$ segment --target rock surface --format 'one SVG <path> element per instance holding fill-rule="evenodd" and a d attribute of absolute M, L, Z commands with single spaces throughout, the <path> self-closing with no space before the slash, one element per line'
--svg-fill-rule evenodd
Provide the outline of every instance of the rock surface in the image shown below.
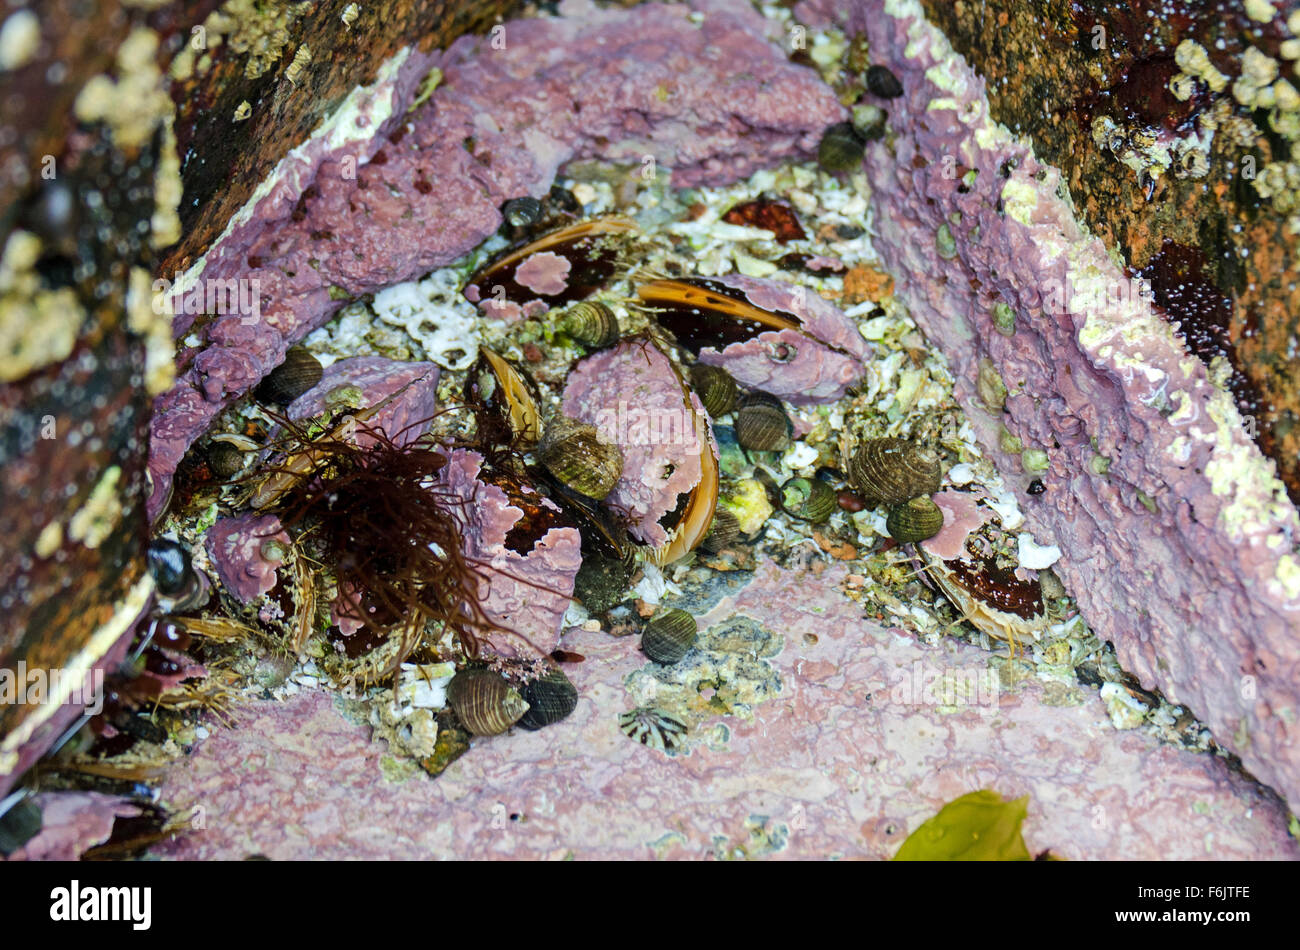
<path fill-rule="evenodd" d="M 328 319 L 347 298 L 374 292 L 454 261 L 499 228 L 501 202 L 526 194 L 541 196 L 565 161 L 594 158 L 642 163 L 647 156 L 680 186 L 729 182 L 783 159 L 810 154 L 823 127 L 841 117 L 843 109 L 813 72 L 790 63 L 766 34 L 767 24 L 747 3 L 711 3 L 699 23 L 692 22 L 690 6 L 650 4 L 630 9 L 585 9 L 579 17 L 513 21 L 503 26 L 504 43 L 464 36 L 443 53 L 396 57 L 334 113 L 325 129 L 285 158 L 259 197 L 236 215 L 225 233 L 190 270 L 193 280 L 240 280 L 255 288 L 258 313 L 227 313 L 197 331 L 201 340 L 180 355 L 183 370 L 176 386 L 157 401 L 150 461 L 156 511 L 185 448 L 219 411 L 281 361 L 288 346 Z M 408 117 L 418 82 L 434 66 L 442 71 L 441 86 Z M 191 314 L 177 320 L 177 334 L 191 330 Z"/>
<path fill-rule="evenodd" d="M 906 92 L 890 104 L 893 149 L 876 142 L 867 151 L 879 250 L 915 320 L 950 359 L 956 392 L 982 442 L 1015 488 L 1035 537 L 1065 552 L 1056 569 L 1093 627 L 1115 643 L 1121 664 L 1175 702 L 1186 703 L 1251 772 L 1293 802 L 1300 801 L 1300 563 L 1292 553 L 1300 523 L 1269 463 L 1251 442 L 1229 392 L 1215 385 L 1165 321 L 1113 263 L 1101 241 L 1087 234 L 1058 195 L 1059 174 L 990 120 L 982 82 L 925 18 L 918 2 L 853 4 L 848 15 L 848 32 L 866 31 L 874 57 L 890 65 Z M 1044 494 L 1030 496 L 1020 458 L 1000 447 L 1001 428 L 1050 455 Z M 1010 392 L 1004 414 L 992 415 L 977 397 L 976 382 L 980 359 L 990 358 Z M 949 157 L 977 173 L 972 188 L 942 172 Z M 1015 334 L 1005 337 L 992 326 L 997 307 L 1012 308 Z M 949 229 L 957 254 L 944 256 L 935 245 L 940 228 Z M 1097 474 L 1097 458 L 1108 460 L 1106 474 Z"/>
<path fill-rule="evenodd" d="M 736 684 L 719 680 L 713 700 L 694 690 L 686 752 L 671 757 L 628 739 L 619 729 L 618 715 L 634 707 L 666 702 L 673 689 L 630 639 L 575 629 L 565 643 L 586 660 L 564 666 L 581 697 L 572 717 L 552 727 L 480 740 L 437 779 L 401 767 L 369 733 L 362 710 L 350 711 L 324 692 L 304 692 L 283 703 L 253 701 L 239 710 L 237 729 L 217 728 L 163 783 L 163 801 L 178 809 L 201 804 L 206 825 L 154 851 L 179 859 L 237 859 L 256 852 L 275 859 L 422 858 L 889 858 L 907 835 L 954 797 L 982 787 L 1031 798 L 1024 836 L 1032 854 L 1050 850 L 1068 859 L 1296 859 L 1300 851 L 1287 834 L 1284 807 L 1217 758 L 1175 750 L 1138 731 L 1116 732 L 1094 690 L 1059 683 L 998 684 L 979 649 L 956 644 L 927 649 L 908 635 L 869 623 L 836 589 L 845 572 L 836 566 L 814 577 L 768 567 L 700 616 L 707 668 L 738 670 L 745 626 L 770 644 L 749 669 L 779 685 L 773 693 L 734 703 Z M 732 707 L 721 716 L 710 703 Z"/>

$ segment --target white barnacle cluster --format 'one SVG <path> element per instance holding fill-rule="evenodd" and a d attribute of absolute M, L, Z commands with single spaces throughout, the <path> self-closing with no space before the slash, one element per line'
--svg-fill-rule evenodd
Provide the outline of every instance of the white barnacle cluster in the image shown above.
<path fill-rule="evenodd" d="M 1186 76 L 1203 81 L 1213 93 L 1222 92 L 1227 86 L 1230 79 L 1214 66 L 1204 48 L 1193 40 L 1188 39 L 1181 42 L 1175 50 L 1175 62 Z"/>

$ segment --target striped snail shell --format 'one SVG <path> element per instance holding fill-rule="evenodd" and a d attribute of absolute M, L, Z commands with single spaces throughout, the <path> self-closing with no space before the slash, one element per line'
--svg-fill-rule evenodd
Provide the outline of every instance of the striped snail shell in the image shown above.
<path fill-rule="evenodd" d="M 448 702 L 465 728 L 474 735 L 491 736 L 503 733 L 518 721 L 528 710 L 528 703 L 500 674 L 484 669 L 461 671 L 454 676 L 447 687 Z"/>
<path fill-rule="evenodd" d="M 734 426 L 737 440 L 743 448 L 761 451 L 780 451 L 789 446 L 793 433 L 793 425 L 779 399 L 765 392 L 751 392 L 740 398 L 737 405 Z"/>
<path fill-rule="evenodd" d="M 564 719 L 576 708 L 578 697 L 577 689 L 560 668 L 552 667 L 543 676 L 525 684 L 518 691 L 529 707 L 517 724 L 526 730 L 536 730 Z"/>
<path fill-rule="evenodd" d="M 887 517 L 886 526 L 890 536 L 900 543 L 919 542 L 935 536 L 943 527 L 944 517 L 941 509 L 927 496 L 923 495 L 891 508 Z"/>
<path fill-rule="evenodd" d="M 524 196 L 507 201 L 502 208 L 503 217 L 510 226 L 516 228 L 528 227 L 536 223 L 541 219 L 543 212 L 542 203 L 537 199 L 530 196 Z"/>
<path fill-rule="evenodd" d="M 590 348 L 597 349 L 612 345 L 620 338 L 620 328 L 614 311 L 607 305 L 598 301 L 584 301 L 572 305 L 561 312 L 557 321 L 557 327 L 577 342 Z"/>
<path fill-rule="evenodd" d="M 267 375 L 255 389 L 255 396 L 262 402 L 287 405 L 319 383 L 323 374 L 323 367 L 313 354 L 300 345 L 288 348 L 284 361 Z"/>
<path fill-rule="evenodd" d="M 917 496 L 930 495 L 939 490 L 942 474 L 939 456 L 932 450 L 906 439 L 887 437 L 865 441 L 848 460 L 845 469 L 850 481 L 863 495 L 869 508 L 880 504 L 899 505 Z"/>
<path fill-rule="evenodd" d="M 851 122 L 840 122 L 828 127 L 821 138 L 818 149 L 818 162 L 821 168 L 828 172 L 851 172 L 861 167 L 864 159 L 864 143 Z"/>
<path fill-rule="evenodd" d="M 818 478 L 795 477 L 788 480 L 781 486 L 782 507 L 789 514 L 813 523 L 826 522 L 838 507 L 837 493 L 829 484 Z"/>
<path fill-rule="evenodd" d="M 670 608 L 655 615 L 647 624 L 642 636 L 641 649 L 653 661 L 667 665 L 679 662 L 695 643 L 698 635 L 698 626 L 695 618 L 688 612 L 679 608 Z"/>
<path fill-rule="evenodd" d="M 723 509 L 719 509 L 715 511 L 709 531 L 701 542 L 701 546 L 709 553 L 716 553 L 731 544 L 739 536 L 739 521 L 734 514 Z"/>
<path fill-rule="evenodd" d="M 537 458 L 553 476 L 571 489 L 596 500 L 604 500 L 622 475 L 623 457 L 617 445 L 604 440 L 594 426 L 561 415 L 551 423 L 537 449 Z"/>
<path fill-rule="evenodd" d="M 739 392 L 735 379 L 722 367 L 696 363 L 689 371 L 689 378 L 691 386 L 699 398 L 709 416 L 715 419 L 732 411 L 738 400 Z"/>

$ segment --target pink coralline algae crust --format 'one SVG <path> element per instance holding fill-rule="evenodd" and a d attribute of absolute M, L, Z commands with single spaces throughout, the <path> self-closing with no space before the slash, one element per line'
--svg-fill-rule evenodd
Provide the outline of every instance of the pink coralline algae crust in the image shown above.
<path fill-rule="evenodd" d="M 701 617 L 701 630 L 738 614 L 783 637 L 784 647 L 771 661 L 780 675 L 781 693 L 756 707 L 752 718 L 710 717 L 687 734 L 687 753 L 670 758 L 624 736 L 617 715 L 642 703 L 628 692 L 627 680 L 647 662 L 627 639 L 575 629 L 565 644 L 587 659 L 564 667 L 581 696 L 571 717 L 547 729 L 480 740 L 435 781 L 419 772 L 395 781 L 384 742 L 370 739 L 363 712 L 346 714 L 327 693 L 305 692 L 283 703 L 252 701 L 237 712 L 237 728 L 218 727 L 163 781 L 162 801 L 176 810 L 203 803 L 206 826 L 154 850 L 175 859 L 232 859 L 258 852 L 274 859 L 565 858 L 890 858 L 908 834 L 952 799 L 981 787 L 1031 799 L 1024 833 L 1029 850 L 1073 859 L 1297 859 L 1300 849 L 1288 835 L 1283 805 L 1218 758 L 1174 749 L 1139 731 L 1117 732 L 1094 690 L 1061 690 L 1031 679 L 945 708 L 941 671 L 977 679 L 987 673 L 987 653 L 955 642 L 929 649 L 910 636 L 860 620 L 860 610 L 836 591 L 846 572 L 835 566 L 816 576 L 766 566 L 748 586 Z"/>
<path fill-rule="evenodd" d="M 1095 630 L 1114 642 L 1122 665 L 1175 701 L 1187 704 L 1259 779 L 1300 804 L 1300 615 L 1290 551 L 1300 525 L 1225 396 L 1144 300 L 1102 299 L 1095 289 L 1129 286 L 1100 241 L 1084 232 L 1058 194 L 1059 172 L 1036 161 L 1026 147 L 989 131 L 983 83 L 913 5 L 901 19 L 870 0 L 841 5 L 846 33 L 866 32 L 873 57 L 896 73 L 906 93 L 889 103 L 893 145 L 872 144 L 866 153 L 877 236 L 872 240 L 917 323 L 949 358 L 957 395 L 985 447 L 1016 489 L 1034 537 L 1065 552 L 1055 569 Z M 999 448 L 1000 424 L 1030 447 L 1047 447 L 1050 459 L 1043 495 L 1028 496 L 1019 458 Z M 979 360 L 990 358 L 1011 391 L 1004 414 L 990 415 L 975 393 Z M 994 331 L 991 313 L 1000 302 L 1013 308 L 1017 327 L 1011 338 Z M 969 190 L 942 173 L 953 155 L 978 178 Z M 936 232 L 947 223 L 957 248 L 954 260 L 936 251 Z M 1110 459 L 1106 477 L 1091 471 L 1094 455 Z"/>
<path fill-rule="evenodd" d="M 9 860 L 77 861 L 85 851 L 105 842 L 111 835 L 116 818 L 134 818 L 141 814 L 141 808 L 123 797 L 88 791 L 84 792 L 45 792 L 34 795 L 31 799 L 42 811 L 42 828 L 30 841 L 9 856 Z"/>
<path fill-rule="evenodd" d="M 768 392 L 798 405 L 839 400 L 864 372 L 863 361 L 871 354 L 855 323 L 837 307 L 808 289 L 772 280 L 732 275 L 712 279 L 743 292 L 750 302 L 764 309 L 792 314 L 801 320 L 803 333 L 791 330 L 764 332 L 748 342 L 730 344 L 721 353 L 711 348 L 701 349 L 700 358 L 703 363 L 725 367 L 743 386 Z"/>
<path fill-rule="evenodd" d="M 514 279 L 523 286 L 539 295 L 557 295 L 563 293 L 567 287 L 567 278 L 572 265 L 568 259 L 558 254 L 544 251 L 532 254 L 526 260 L 519 264 L 514 273 Z"/>
<path fill-rule="evenodd" d="M 937 535 L 920 543 L 927 552 L 944 560 L 954 559 L 964 553 L 966 541 L 970 534 L 995 517 L 992 510 L 978 506 L 979 493 L 948 490 L 934 494 L 931 498 L 944 515 L 944 526 Z"/>
<path fill-rule="evenodd" d="M 271 191 L 209 251 L 196 275 L 203 280 L 258 280 L 261 319 L 228 313 L 199 328 L 190 314 L 176 320 L 178 339 L 193 328 L 201 340 L 178 355 L 178 384 L 157 400 L 152 432 L 150 514 L 160 510 L 184 450 L 218 413 L 282 360 L 287 347 L 327 320 L 343 304 L 333 297 L 366 295 L 452 262 L 498 230 L 501 204 L 512 196 L 544 194 L 563 163 L 591 158 L 640 163 L 648 154 L 676 186 L 717 185 L 743 178 L 757 169 L 814 152 L 821 130 L 844 116 L 843 109 L 813 71 L 791 63 L 764 19 L 743 0 L 710 0 L 702 23 L 690 22 L 691 4 L 647 4 L 631 9 L 583 7 L 573 16 L 508 22 L 505 49 L 489 48 L 486 37 L 464 36 L 443 53 L 412 54 L 365 98 L 355 119 L 358 129 L 376 125 L 374 139 L 329 147 L 327 139 L 310 141 L 283 163 Z M 433 97 L 409 117 L 404 114 L 426 72 L 436 65 L 444 76 Z"/>
<path fill-rule="evenodd" d="M 579 363 L 567 378 L 561 409 L 566 415 L 596 426 L 605 438 L 619 445 L 624 461 L 623 474 L 606 500 L 608 505 L 631 515 L 631 533 L 642 542 L 656 547 L 668 541 L 668 534 L 658 520 L 677 507 L 679 495 L 692 489 L 702 480 L 701 447 L 693 416 L 706 417 L 695 393 L 690 393 L 690 412 L 678 373 L 666 355 L 646 341 L 630 340 L 596 353 Z M 708 451 L 717 452 L 710 433 Z"/>
<path fill-rule="evenodd" d="M 288 548 L 292 542 L 275 515 L 245 514 L 219 518 L 207 532 L 205 543 L 211 561 L 226 591 L 246 606 L 271 591 L 278 582 L 277 570 L 282 562 L 267 559 L 262 553 L 262 544 L 274 539 Z"/>
<path fill-rule="evenodd" d="M 546 656 L 558 646 L 577 571 L 581 563 L 581 536 L 575 527 L 554 527 L 547 531 L 525 556 L 506 546 L 507 533 L 525 513 L 510 503 L 503 489 L 478 480 L 483 458 L 472 451 L 454 450 L 442 473 L 442 487 L 466 503 L 453 509 L 463 518 L 466 555 L 477 562 L 486 575 L 481 606 L 488 617 L 513 634 L 496 632 L 483 633 L 484 645 L 489 651 L 507 657 L 530 657 L 538 653 Z"/>
<path fill-rule="evenodd" d="M 437 406 L 437 389 L 439 370 L 436 364 L 425 362 L 401 362 L 373 356 L 340 359 L 325 369 L 319 383 L 288 406 L 287 413 L 290 419 L 301 421 L 319 414 L 328 407 L 327 396 L 341 386 L 356 386 L 363 393 L 362 408 L 373 407 L 400 390 L 399 395 L 366 421 L 366 425 L 381 430 L 391 440 L 399 445 L 411 443 L 426 431 Z M 357 433 L 357 444 L 364 447 L 374 441 L 363 433 Z"/>

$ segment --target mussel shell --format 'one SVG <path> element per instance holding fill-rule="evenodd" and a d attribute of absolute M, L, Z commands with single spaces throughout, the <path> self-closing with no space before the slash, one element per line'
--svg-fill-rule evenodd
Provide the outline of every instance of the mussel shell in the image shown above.
<path fill-rule="evenodd" d="M 539 391 L 535 382 L 526 372 L 487 347 L 480 347 L 478 359 L 468 372 L 465 385 L 465 401 L 488 412 L 487 426 L 498 431 L 480 433 L 480 440 L 487 441 L 517 442 L 521 447 L 529 448 L 536 444 L 542 433 Z"/>
<path fill-rule="evenodd" d="M 300 345 L 288 348 L 284 361 L 267 375 L 255 389 L 254 394 L 259 401 L 286 406 L 320 382 L 323 375 L 323 367 L 313 354 Z"/>
<path fill-rule="evenodd" d="M 236 474 L 242 469 L 245 459 L 244 453 L 232 444 L 225 442 L 212 442 L 205 453 L 208 465 L 213 475 L 219 478 L 228 478 Z"/>
<path fill-rule="evenodd" d="M 838 500 L 836 492 L 830 485 L 818 478 L 795 477 L 788 480 L 781 486 L 782 507 L 790 515 L 814 523 L 824 523 L 838 508 Z"/>
<path fill-rule="evenodd" d="M 503 219 L 513 228 L 522 228 L 531 226 L 540 221 L 544 210 L 541 201 L 530 196 L 524 196 L 507 201 L 502 208 Z"/>
<path fill-rule="evenodd" d="M 724 509 L 717 509 L 714 514 L 713 521 L 708 532 L 701 542 L 700 546 L 710 553 L 717 553 L 732 543 L 739 535 L 740 531 L 739 520 L 734 514 Z"/>
<path fill-rule="evenodd" d="M 744 448 L 759 451 L 780 451 L 789 446 L 793 433 L 793 425 L 780 400 L 776 397 L 764 392 L 751 392 L 740 398 L 736 406 L 734 427 L 738 443 Z"/>
<path fill-rule="evenodd" d="M 159 538 L 150 543 L 147 550 L 147 564 L 159 593 L 165 596 L 172 597 L 183 593 L 192 580 L 193 574 L 189 552 L 183 544 L 166 538 Z"/>
<path fill-rule="evenodd" d="M 534 730 L 556 723 L 570 715 L 576 707 L 578 700 L 578 693 L 575 686 L 559 667 L 553 667 L 541 677 L 525 684 L 519 690 L 521 696 L 530 706 L 517 723 L 522 729 Z"/>
<path fill-rule="evenodd" d="M 710 417 L 715 419 L 732 411 L 739 399 L 739 389 L 733 376 L 721 367 L 704 364 L 695 364 L 689 371 L 690 383 Z"/>
<path fill-rule="evenodd" d="M 865 76 L 865 82 L 868 90 L 876 97 L 887 99 L 897 98 L 903 94 L 904 90 L 900 81 L 891 70 L 880 64 L 869 66 Z"/>
<path fill-rule="evenodd" d="M 17 850 L 38 834 L 42 828 L 43 816 L 41 807 L 30 798 L 25 798 L 14 805 L 0 817 L 0 853 L 7 855 Z"/>
<path fill-rule="evenodd" d="M 679 608 L 670 608 L 657 613 L 647 624 L 642 636 L 641 649 L 653 661 L 667 665 L 679 662 L 693 646 L 698 637 L 698 625 L 696 619 L 688 612 Z"/>
<path fill-rule="evenodd" d="M 607 305 L 598 301 L 585 301 L 571 305 L 562 312 L 557 321 L 559 328 L 577 342 L 594 349 L 606 347 L 618 341 L 621 332 L 615 312 Z"/>
<path fill-rule="evenodd" d="M 863 140 L 850 122 L 841 122 L 828 127 L 821 138 L 818 149 L 818 163 L 826 172 L 851 172 L 861 167 L 865 153 Z"/>
<path fill-rule="evenodd" d="M 573 490 L 596 500 L 603 500 L 610 492 L 623 473 L 623 456 L 618 446 L 601 438 L 596 427 L 565 417 L 558 417 L 549 427 L 537 449 L 537 458 L 552 475 Z"/>
<path fill-rule="evenodd" d="M 939 490 L 942 474 L 939 456 L 933 451 L 907 439 L 888 437 L 864 441 L 850 458 L 845 467 L 850 481 L 864 497 L 869 508 L 880 504 L 899 505 L 915 497 L 933 494 Z"/>
<path fill-rule="evenodd" d="M 500 674 L 484 669 L 459 671 L 447 686 L 448 702 L 466 729 L 474 735 L 491 736 L 503 733 L 518 721 L 528 710 L 528 703 Z"/>
<path fill-rule="evenodd" d="M 942 528 L 944 523 L 943 511 L 928 497 L 923 495 L 892 507 L 888 513 L 886 527 L 891 537 L 900 543 L 918 542 L 936 536 Z"/>

